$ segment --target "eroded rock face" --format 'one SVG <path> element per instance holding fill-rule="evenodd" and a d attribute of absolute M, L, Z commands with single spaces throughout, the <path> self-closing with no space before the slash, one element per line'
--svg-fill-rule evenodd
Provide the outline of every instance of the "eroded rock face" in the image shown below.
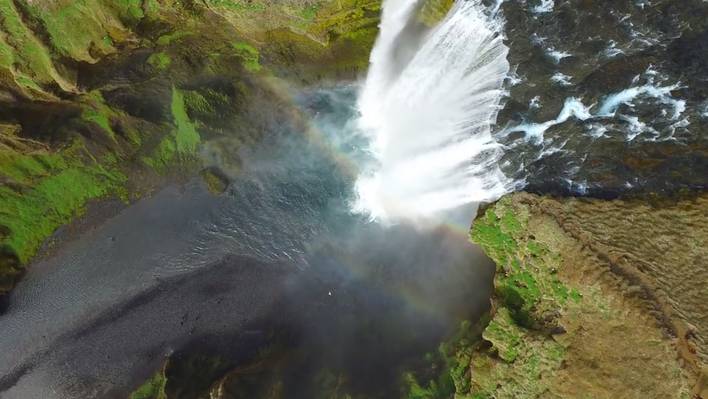
<path fill-rule="evenodd" d="M 516 72 L 509 82 L 509 98 L 499 115 L 497 139 L 508 146 L 503 164 L 504 172 L 528 182 L 527 191 L 546 193 L 615 197 L 645 192 L 671 192 L 682 189 L 700 189 L 706 187 L 708 143 L 708 75 L 706 45 L 708 3 L 699 0 L 627 1 L 596 1 L 511 0 L 500 3 L 505 20 L 509 59 Z"/>
<path fill-rule="evenodd" d="M 498 264 L 493 316 L 482 335 L 484 340 L 469 360 L 469 393 L 498 398 L 579 397 L 611 398 L 616 397 L 639 398 L 650 397 L 683 398 L 706 394 L 705 377 L 708 349 L 706 344 L 708 292 L 705 285 L 708 280 L 707 251 L 704 244 L 708 239 L 708 198 L 704 195 L 684 200 L 642 201 L 559 199 L 519 193 L 504 198 L 479 217 L 473 227 L 472 236 Z"/>

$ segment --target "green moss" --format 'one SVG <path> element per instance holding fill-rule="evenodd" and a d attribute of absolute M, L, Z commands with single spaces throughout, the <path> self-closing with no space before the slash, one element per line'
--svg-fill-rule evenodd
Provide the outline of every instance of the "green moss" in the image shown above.
<path fill-rule="evenodd" d="M 556 311 L 565 304 L 570 297 L 570 291 L 556 276 L 558 255 L 550 253 L 548 249 L 534 239 L 523 235 L 526 228 L 525 215 L 516 213 L 515 209 L 503 198 L 499 203 L 488 209 L 481 217 L 476 220 L 471 233 L 471 239 L 482 246 L 486 253 L 496 262 L 498 270 L 495 280 L 495 285 L 497 296 L 503 305 L 508 308 L 511 315 L 520 325 L 528 327 L 536 326 L 544 313 Z"/>
<path fill-rule="evenodd" d="M 518 245 L 509 231 L 505 230 L 506 225 L 516 226 L 510 220 L 514 218 L 513 214 L 505 215 L 503 220 L 507 221 L 502 225 L 499 218 L 495 212 L 494 208 L 489 208 L 482 217 L 476 220 L 471 233 L 472 240 L 482 246 L 490 257 L 496 261 L 499 267 L 508 264 L 509 256 L 515 253 L 518 248 Z"/>
<path fill-rule="evenodd" d="M 319 13 L 318 23 L 310 28 L 314 32 L 321 31 L 339 35 L 346 35 L 347 33 L 354 32 L 376 25 L 379 21 L 381 9 L 381 1 L 373 0 L 340 0 L 342 1 L 329 2 L 322 7 Z"/>
<path fill-rule="evenodd" d="M 172 163 L 176 153 L 174 138 L 171 136 L 167 136 L 162 139 L 149 156 L 143 158 L 143 161 L 152 168 L 158 171 L 164 171 L 166 167 Z"/>
<path fill-rule="evenodd" d="M 44 84 L 62 80 L 55 69 L 48 51 L 29 28 L 23 22 L 19 12 L 12 0 L 0 0 L 0 22 L 3 30 L 6 34 L 5 41 L 11 48 L 4 51 L 3 62 L 10 62 L 4 66 L 10 68 L 13 64 L 25 75 L 34 79 L 36 83 Z"/>
<path fill-rule="evenodd" d="M 38 179 L 48 176 L 54 171 L 65 167 L 66 163 L 62 155 L 49 153 L 42 151 L 38 151 L 26 154 L 22 154 L 12 151 L 0 151 L 0 174 L 6 178 L 9 178 L 13 181 L 25 185 L 29 185 Z"/>
<path fill-rule="evenodd" d="M 98 158 L 91 155 L 81 139 L 76 139 L 71 145 L 57 151 L 51 151 L 37 144 L 22 147 L 22 152 L 6 147 L 0 150 L 0 179 L 9 183 L 0 187 L 0 231 L 4 231 L 0 240 L 0 246 L 3 257 L 0 261 L 0 275 L 7 276 L 7 267 L 19 268 L 27 263 L 46 239 L 60 226 L 66 223 L 79 214 L 89 200 L 111 195 L 126 197 L 124 186 L 127 179 L 119 167 L 122 160 L 115 154 L 109 153 Z M 81 97 L 78 103 L 82 109 L 80 119 L 93 125 L 115 144 L 117 140 L 109 119 L 118 114 L 105 104 L 99 92 L 93 92 Z M 11 284 L 7 281 L 0 281 L 3 290 L 9 288 Z M 129 138 L 137 134 L 130 129 L 124 129 Z"/>
<path fill-rule="evenodd" d="M 500 222 L 499 220 L 501 229 L 508 234 L 515 237 L 522 233 L 524 227 L 512 211 L 506 211 L 502 214 Z"/>
<path fill-rule="evenodd" d="M 228 187 L 229 181 L 221 174 L 211 169 L 206 169 L 202 171 L 201 175 L 208 189 L 212 194 L 217 195 L 225 192 Z"/>
<path fill-rule="evenodd" d="M 212 114 L 215 112 L 215 108 L 206 97 L 197 91 L 184 91 L 184 98 L 185 104 L 188 114 Z"/>
<path fill-rule="evenodd" d="M 246 30 L 245 34 L 250 40 L 250 44 L 259 43 L 260 62 L 256 63 L 256 52 L 249 49 L 244 54 L 247 68 L 252 71 L 257 71 L 260 65 L 267 67 L 272 71 L 282 75 L 293 76 L 304 81 L 318 80 L 324 77 L 352 76 L 364 70 L 368 65 L 370 51 L 377 35 L 381 0 L 346 0 L 314 2 L 301 2 L 289 1 L 278 3 L 255 0 L 249 4 L 245 2 L 212 0 L 207 2 L 218 8 L 228 21 L 238 28 Z M 253 25 L 254 18 L 269 19 L 261 25 Z"/>
<path fill-rule="evenodd" d="M 88 122 L 92 123 L 101 128 L 101 130 L 112 142 L 118 144 L 116 132 L 111 124 L 111 120 L 125 120 L 126 116 L 120 111 L 114 109 L 107 105 L 101 93 L 97 90 L 84 95 L 81 100 L 82 110 L 81 119 Z M 138 147 L 141 143 L 141 138 L 139 133 L 133 128 L 126 124 L 122 124 L 123 128 L 121 132 L 131 145 Z"/>
<path fill-rule="evenodd" d="M 304 21 L 307 24 L 312 23 L 314 20 L 321 6 L 320 4 L 310 4 L 312 5 L 305 6 L 299 13 L 301 17 Z"/>
<path fill-rule="evenodd" d="M 87 121 L 92 122 L 96 124 L 101 127 L 103 131 L 107 132 L 112 140 L 115 141 L 115 134 L 112 129 L 109 122 L 107 115 L 95 109 L 89 109 L 91 108 L 83 110 L 85 111 L 82 114 L 82 118 Z"/>
<path fill-rule="evenodd" d="M 148 380 L 129 396 L 129 399 L 168 399 L 165 391 L 167 380 L 165 376 L 164 369 L 162 369 L 151 378 Z"/>
<path fill-rule="evenodd" d="M 174 122 L 176 126 L 175 136 L 176 150 L 180 154 L 194 154 L 200 141 L 200 136 L 196 130 L 195 126 L 190 120 L 186 111 L 184 97 L 182 92 L 173 87 L 172 94 L 171 110 Z"/>
<path fill-rule="evenodd" d="M 527 248 L 530 254 L 531 254 L 538 257 L 543 255 L 546 253 L 545 248 L 536 242 L 534 241 L 529 241 L 527 244 Z"/>
<path fill-rule="evenodd" d="M 183 38 L 184 38 L 194 34 L 189 31 L 178 30 L 178 31 L 173 32 L 161 36 L 157 39 L 156 43 L 161 46 L 167 46 Z"/>
<path fill-rule="evenodd" d="M 327 35 L 333 59 L 331 67 L 340 70 L 347 70 L 364 71 L 368 66 L 371 49 L 378 35 L 378 25 L 380 20 L 381 2 L 369 0 L 343 0 L 339 2 L 331 2 L 319 14 L 322 18 L 318 19 L 318 23 L 310 29 L 314 32 L 322 32 Z"/>
<path fill-rule="evenodd" d="M 428 386 L 422 387 L 415 377 L 412 373 L 405 373 L 403 378 L 406 386 L 406 399 L 437 399 L 444 398 L 439 391 L 439 388 L 434 381 L 430 382 Z"/>
<path fill-rule="evenodd" d="M 268 58 L 258 43 L 267 43 L 266 34 L 229 30 L 222 37 L 200 24 L 214 22 L 198 20 L 196 11 L 207 5 L 223 6 L 248 19 L 257 12 L 269 17 L 275 7 L 280 14 L 273 27 L 293 27 L 298 33 L 285 34 L 290 42 L 276 49 L 287 57 L 289 49 L 295 48 L 299 57 L 293 63 L 310 62 L 302 70 L 324 64 L 328 71 L 365 65 L 378 21 L 378 0 L 344 0 L 337 2 L 288 2 L 282 5 L 262 0 L 188 2 L 147 0 L 126 0 L 26 1 L 0 0 L 0 77 L 11 90 L 32 99 L 57 102 L 61 92 L 62 112 L 72 113 L 71 102 L 80 113 L 66 125 L 53 126 L 51 131 L 27 133 L 24 137 L 46 135 L 61 131 L 61 137 L 52 137 L 54 151 L 24 138 L 8 139 L 16 150 L 3 146 L 0 150 L 0 180 L 4 183 L 0 191 L 0 263 L 9 259 L 25 265 L 55 229 L 79 214 L 89 200 L 110 195 L 124 195 L 127 178 L 119 167 L 134 158 L 162 172 L 181 161 L 192 161 L 201 140 L 195 123 L 208 123 L 222 116 L 235 116 L 234 103 L 244 98 L 242 87 L 248 87 L 222 63 L 234 54 L 240 57 L 246 70 L 258 73 Z M 106 60 L 106 68 L 122 68 L 123 56 L 106 58 L 120 49 L 143 49 L 150 46 L 154 39 L 159 51 L 148 59 L 148 63 L 176 82 L 193 87 L 189 74 L 201 67 L 180 65 L 168 55 L 178 50 L 183 56 L 208 58 L 208 52 L 224 51 L 221 63 L 198 71 L 232 79 L 239 93 L 229 96 L 203 88 L 187 92 L 173 89 L 171 106 L 172 126 L 166 121 L 141 120 L 107 104 L 98 92 L 83 94 L 76 86 L 76 65 L 83 65 L 91 71 L 97 63 Z M 71 146 L 59 150 L 63 137 L 77 137 L 82 136 Z M 183 47 L 165 48 L 190 35 L 196 35 Z M 206 183 L 219 190 L 225 185 L 209 176 Z M 216 43 L 202 51 L 203 36 Z M 303 21 L 302 27 L 292 24 L 293 20 Z M 161 36 L 170 26 L 178 28 Z M 220 126 L 208 131 L 218 135 Z M 279 18 L 285 14 L 292 19 Z M 330 48 L 339 53 L 328 53 Z"/>
<path fill-rule="evenodd" d="M 253 73 L 257 72 L 261 70 L 260 59 L 260 54 L 258 50 L 249 44 L 244 42 L 238 42 L 233 44 L 233 47 L 237 54 L 242 60 L 244 66 L 248 71 Z"/>
<path fill-rule="evenodd" d="M 543 377 L 559 369 L 565 354 L 564 348 L 553 340 L 533 332 L 517 325 L 509 313 L 505 308 L 500 308 L 483 333 L 484 339 L 492 344 L 491 348 L 479 351 L 474 355 L 470 364 L 471 370 L 471 390 L 467 392 L 478 398 L 506 397 L 523 398 L 540 398 L 547 390 L 547 382 Z"/>
<path fill-rule="evenodd" d="M 146 0 L 144 1 L 143 2 L 143 9 L 145 13 L 145 16 L 149 18 L 155 18 L 159 14 L 160 8 L 160 3 L 156 0 Z"/>
<path fill-rule="evenodd" d="M 501 308 L 496 314 L 483 333 L 483 338 L 492 343 L 500 358 L 507 362 L 513 362 L 519 355 L 520 348 L 523 343 L 521 339 L 522 334 L 519 328 L 513 320 L 510 314 L 506 308 Z"/>
<path fill-rule="evenodd" d="M 158 70 L 166 70 L 170 65 L 172 61 L 169 55 L 163 52 L 158 52 L 160 53 L 155 53 L 150 56 L 147 61 L 149 65 L 150 65 Z"/>
<path fill-rule="evenodd" d="M 49 36 L 52 45 L 61 55 L 81 61 L 96 62 L 95 54 L 103 55 L 114 53 L 115 49 L 111 33 L 121 36 L 126 35 L 124 26 L 111 9 L 105 7 L 99 0 L 78 0 L 80 1 L 65 2 L 50 4 L 39 2 L 28 3 L 28 10 L 37 18 L 41 20 Z"/>
<path fill-rule="evenodd" d="M 136 24 L 145 17 L 145 13 L 142 7 L 143 0 L 114 0 L 112 2 L 113 6 L 117 8 L 120 14 L 126 22 L 133 25 Z"/>
<path fill-rule="evenodd" d="M 13 49 L 10 45 L 5 42 L 4 37 L 0 36 L 0 67 L 7 69 L 11 68 L 15 58 Z"/>
<path fill-rule="evenodd" d="M 20 74 L 18 74 L 15 78 L 16 83 L 26 88 L 40 92 L 44 91 L 43 90 L 35 81 L 28 77 Z"/>
<path fill-rule="evenodd" d="M 576 303 L 580 303 L 582 299 L 582 294 L 576 289 L 571 289 L 570 293 L 569 294 L 570 299 L 574 301 Z"/>
<path fill-rule="evenodd" d="M 455 394 L 469 392 L 470 388 L 470 380 L 469 367 L 475 346 L 480 338 L 479 329 L 468 321 L 461 323 L 455 334 L 441 344 L 436 353 L 428 355 L 426 360 L 432 370 L 438 370 L 431 375 L 424 375 L 418 376 L 414 373 L 404 373 L 403 378 L 404 390 L 408 399 L 446 399 L 451 397 Z M 426 384 L 421 384 L 419 380 L 424 380 Z"/>
<path fill-rule="evenodd" d="M 186 160 L 194 155 L 201 140 L 200 136 L 188 115 L 185 104 L 184 94 L 173 86 L 171 108 L 173 120 L 175 127 L 171 133 L 160 141 L 150 156 L 142 158 L 144 162 L 155 169 L 161 171 L 176 160 Z"/>
<path fill-rule="evenodd" d="M 480 346 L 473 355 L 470 363 L 472 387 L 464 393 L 480 398 L 506 397 L 523 398 L 540 398 L 549 389 L 544 376 L 553 374 L 558 370 L 565 355 L 565 349 L 553 339 L 551 333 L 558 325 L 558 318 L 570 306 L 579 306 L 582 297 L 577 289 L 571 289 L 559 279 L 558 272 L 562 266 L 560 254 L 554 252 L 528 232 L 528 209 L 513 202 L 510 197 L 505 197 L 490 208 L 476 220 L 471 233 L 472 240 L 481 245 L 484 250 L 497 264 L 497 273 L 495 277 L 495 297 L 496 309 L 492 319 L 481 335 L 490 347 Z"/>
<path fill-rule="evenodd" d="M 85 150 L 78 144 L 60 154 L 42 154 L 5 156 L 3 160 L 2 173 L 11 177 L 20 183 L 31 184 L 31 187 L 17 191 L 6 186 L 0 187 L 0 215 L 3 225 L 9 232 L 1 244 L 5 252 L 15 254 L 21 263 L 26 263 L 35 253 L 43 241 L 52 234 L 55 229 L 70 220 L 81 210 L 88 200 L 115 193 L 127 178 L 117 170 L 117 165 L 111 164 L 102 165 L 94 160 L 81 161 L 81 155 Z"/>
<path fill-rule="evenodd" d="M 259 1 L 239 0 L 207 0 L 207 3 L 212 6 L 218 6 L 226 8 L 235 11 L 250 13 L 258 13 L 266 11 L 268 4 L 264 2 Z"/>

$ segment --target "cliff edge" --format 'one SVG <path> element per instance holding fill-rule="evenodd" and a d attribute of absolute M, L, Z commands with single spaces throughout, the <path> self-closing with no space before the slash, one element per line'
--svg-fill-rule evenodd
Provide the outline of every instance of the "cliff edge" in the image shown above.
<path fill-rule="evenodd" d="M 706 377 L 708 320 L 707 316 L 708 247 L 708 197 L 704 194 L 690 199 L 670 200 L 619 200 L 611 201 L 571 198 L 557 199 L 518 192 L 504 198 L 479 215 L 470 235 L 497 264 L 492 312 L 481 341 L 461 361 L 466 367 L 465 377 L 456 383 L 457 397 L 494 398 L 586 397 L 599 398 L 676 398 L 707 397 Z"/>

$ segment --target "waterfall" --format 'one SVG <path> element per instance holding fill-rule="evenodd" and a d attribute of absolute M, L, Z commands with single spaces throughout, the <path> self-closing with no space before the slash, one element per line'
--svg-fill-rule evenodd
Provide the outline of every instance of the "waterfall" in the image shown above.
<path fill-rule="evenodd" d="M 374 166 L 362 172 L 357 181 L 357 199 L 355 209 L 377 219 L 386 219 L 430 217 L 437 213 L 473 202 L 493 200 L 507 192 L 512 185 L 496 164 L 503 151 L 491 134 L 503 92 L 503 82 L 510 70 L 506 58 L 508 49 L 503 43 L 502 22 L 495 12 L 488 13 L 479 0 L 458 0 L 445 18 L 431 30 L 418 21 L 417 13 L 421 6 L 421 0 L 385 0 L 379 36 L 371 55 L 369 73 L 359 98 L 360 128 L 370 137 L 371 151 L 376 161 Z"/>

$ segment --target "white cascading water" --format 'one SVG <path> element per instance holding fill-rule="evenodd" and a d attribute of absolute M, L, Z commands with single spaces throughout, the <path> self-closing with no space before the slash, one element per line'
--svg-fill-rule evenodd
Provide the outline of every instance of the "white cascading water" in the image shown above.
<path fill-rule="evenodd" d="M 489 15 L 479 0 L 457 1 L 444 20 L 430 31 L 420 32 L 420 25 L 415 29 L 419 0 L 385 0 L 380 35 L 372 52 L 370 70 L 358 104 L 361 113 L 360 126 L 371 138 L 372 152 L 378 161 L 376 167 L 362 173 L 357 182 L 358 199 L 354 209 L 376 219 L 423 218 L 470 203 L 496 199 L 510 189 L 511 184 L 496 164 L 503 152 L 491 135 L 503 93 L 503 82 L 510 70 L 506 58 L 508 49 L 502 42 L 502 21 L 495 15 Z"/>

